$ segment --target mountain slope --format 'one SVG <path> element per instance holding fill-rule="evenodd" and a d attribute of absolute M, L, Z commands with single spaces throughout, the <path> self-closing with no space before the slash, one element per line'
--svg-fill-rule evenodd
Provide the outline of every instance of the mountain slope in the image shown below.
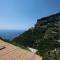
<path fill-rule="evenodd" d="M 14 39 L 13 41 L 14 41 L 19 44 L 20 44 L 26 47 L 30 47 L 38 49 L 40 51 L 46 50 L 47 52 L 49 49 L 53 49 L 57 47 L 60 47 L 60 43 L 59 45 L 60 41 L 59 43 L 60 35 L 60 13 L 56 13 L 58 14 L 54 14 L 50 16 L 41 18 L 42 19 L 38 19 L 36 25 L 35 23 L 35 27 L 30 29 L 26 31 L 22 34 Z"/>

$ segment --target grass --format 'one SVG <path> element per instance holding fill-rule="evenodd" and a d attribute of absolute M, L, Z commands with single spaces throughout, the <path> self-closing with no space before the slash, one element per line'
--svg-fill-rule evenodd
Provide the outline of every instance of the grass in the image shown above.
<path fill-rule="evenodd" d="M 60 60 L 60 54 L 58 54 L 50 53 L 50 55 L 46 54 L 44 54 L 43 60 Z"/>
<path fill-rule="evenodd" d="M 3 39 L 2 40 L 4 41 L 16 46 L 26 50 L 30 51 L 28 48 L 20 44 L 15 42 L 16 41 L 11 41 Z"/>
<path fill-rule="evenodd" d="M 24 46 L 13 41 L 10 41 L 12 42 L 8 42 L 14 45 L 23 49 L 31 51 L 26 47 L 24 47 Z"/>

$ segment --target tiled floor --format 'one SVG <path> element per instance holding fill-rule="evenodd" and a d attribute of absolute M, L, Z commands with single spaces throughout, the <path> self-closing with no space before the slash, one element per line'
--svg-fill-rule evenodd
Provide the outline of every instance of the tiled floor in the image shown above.
<path fill-rule="evenodd" d="M 0 60 L 42 60 L 42 58 L 41 57 L 30 52 L 26 50 L 20 48 L 8 43 L 1 40 L 0 41 L 0 46 L 5 46 L 7 48 L 0 50 Z"/>

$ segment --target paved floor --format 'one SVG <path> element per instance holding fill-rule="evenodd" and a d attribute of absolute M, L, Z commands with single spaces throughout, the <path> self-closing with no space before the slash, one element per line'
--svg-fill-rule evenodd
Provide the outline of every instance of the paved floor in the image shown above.
<path fill-rule="evenodd" d="M 30 52 L 26 50 L 20 48 L 8 43 L 1 40 L 0 41 L 0 46 L 2 46 L 7 47 L 1 50 L 0 51 L 0 60 L 42 60 L 42 58 L 41 57 Z"/>

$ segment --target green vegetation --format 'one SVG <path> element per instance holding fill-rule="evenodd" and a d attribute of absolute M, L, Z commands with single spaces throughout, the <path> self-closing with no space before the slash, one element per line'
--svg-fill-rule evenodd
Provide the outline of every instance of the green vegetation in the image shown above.
<path fill-rule="evenodd" d="M 50 53 L 50 55 L 49 55 L 46 53 L 45 52 L 43 59 L 44 60 L 60 60 L 60 54 Z"/>
<path fill-rule="evenodd" d="M 29 48 L 22 46 L 24 45 L 19 44 L 14 41 L 7 40 L 2 38 L 1 36 L 0 39 L 4 41 L 14 45 L 23 49 L 31 51 L 28 49 Z"/>
<path fill-rule="evenodd" d="M 53 15 L 55 16 L 51 16 L 46 18 L 43 18 L 47 20 L 42 20 L 41 18 L 40 22 L 37 23 L 33 29 L 29 29 L 29 30 L 24 32 L 24 33 L 17 37 L 12 41 L 14 41 L 19 44 L 24 46 L 25 47 L 31 47 L 37 49 L 39 50 L 37 51 L 41 53 L 42 51 L 42 53 L 47 51 L 52 50 L 56 48 L 60 47 L 60 42 L 57 41 L 60 39 L 60 29 L 58 28 L 60 28 L 58 23 L 59 21 L 58 16 L 60 15 L 56 16 L 58 15 Z M 50 22 L 50 20 L 51 20 L 51 21 Z"/>
<path fill-rule="evenodd" d="M 21 46 L 25 48 L 30 47 L 34 48 L 38 50 L 37 54 L 42 55 L 45 59 L 46 60 L 50 59 L 48 60 L 54 60 L 55 56 L 54 54 L 48 55 L 45 54 L 49 52 L 50 52 L 50 51 L 55 49 L 56 48 L 60 48 L 60 41 L 59 43 L 60 37 L 60 22 L 59 24 L 60 20 L 60 13 L 50 16 L 40 19 L 38 19 L 37 23 L 36 23 L 34 28 L 32 30 L 32 28 L 26 31 L 22 34 L 14 39 L 13 40 L 13 44 L 19 46 Z M 60 54 L 57 55 L 58 60 L 60 59 L 60 57 L 59 59 Z"/>
<path fill-rule="evenodd" d="M 28 50 L 30 50 L 26 47 L 24 47 L 24 46 L 13 41 L 8 41 L 8 43 L 10 43 L 23 49 Z"/>

